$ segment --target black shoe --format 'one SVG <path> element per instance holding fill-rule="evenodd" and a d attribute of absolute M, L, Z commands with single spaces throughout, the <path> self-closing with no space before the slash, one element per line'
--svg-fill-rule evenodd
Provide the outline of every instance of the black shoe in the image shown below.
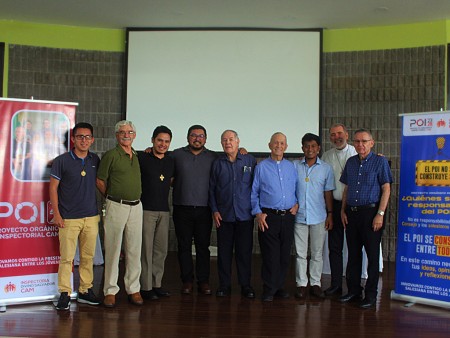
<path fill-rule="evenodd" d="M 277 290 L 274 296 L 277 298 L 280 298 L 285 299 L 290 297 L 288 296 L 290 296 L 288 292 L 283 289 L 278 289 L 280 290 Z"/>
<path fill-rule="evenodd" d="M 193 290 L 193 287 L 192 282 L 184 282 L 182 287 L 181 290 L 181 294 L 188 295 L 192 294 Z"/>
<path fill-rule="evenodd" d="M 376 298 L 369 298 L 367 297 L 363 299 L 359 306 L 363 309 L 368 309 L 374 307 L 375 307 L 376 303 Z"/>
<path fill-rule="evenodd" d="M 92 305 L 99 305 L 100 303 L 99 299 L 97 298 L 92 289 L 91 287 L 86 293 L 82 293 L 78 292 L 77 301 L 78 303 L 82 303 Z"/>
<path fill-rule="evenodd" d="M 219 297 L 226 297 L 230 295 L 230 288 L 222 287 L 220 287 L 216 292 L 216 296 Z"/>
<path fill-rule="evenodd" d="M 272 302 L 273 300 L 273 295 L 272 295 L 268 293 L 264 293 L 262 296 L 262 301 L 265 302 Z"/>
<path fill-rule="evenodd" d="M 155 291 L 153 290 L 141 290 L 140 293 L 142 298 L 148 300 L 158 300 L 159 298 Z"/>
<path fill-rule="evenodd" d="M 316 285 L 315 285 L 310 288 L 310 294 L 315 297 L 323 299 L 324 297 L 325 299 L 325 295 L 320 286 Z"/>
<path fill-rule="evenodd" d="M 246 298 L 251 299 L 255 298 L 255 293 L 254 289 L 250 286 L 246 286 L 241 288 L 241 294 Z"/>
<path fill-rule="evenodd" d="M 361 295 L 359 294 L 347 293 L 347 294 L 339 298 L 339 299 L 341 303 L 346 303 L 361 300 Z"/>
<path fill-rule="evenodd" d="M 325 295 L 325 296 L 342 295 L 342 288 L 338 286 L 333 286 L 333 285 L 324 291 Z"/>
<path fill-rule="evenodd" d="M 295 295 L 295 298 L 303 300 L 306 299 L 307 290 L 308 289 L 304 286 L 300 287 L 297 287 Z"/>
<path fill-rule="evenodd" d="M 160 287 L 158 288 L 153 288 L 153 290 L 158 297 L 160 298 L 164 297 L 168 297 L 170 296 L 170 292 Z"/>
<path fill-rule="evenodd" d="M 70 297 L 68 294 L 68 292 L 62 292 L 60 295 L 60 297 L 56 306 L 56 309 L 60 311 L 66 311 L 70 309 Z"/>
<path fill-rule="evenodd" d="M 211 289 L 208 282 L 203 282 L 198 284 L 198 290 L 199 294 L 207 295 L 211 295 Z"/>

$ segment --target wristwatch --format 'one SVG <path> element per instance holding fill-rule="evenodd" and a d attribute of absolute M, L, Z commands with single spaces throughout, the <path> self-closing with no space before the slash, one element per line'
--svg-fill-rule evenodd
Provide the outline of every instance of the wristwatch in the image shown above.
<path fill-rule="evenodd" d="M 381 210 L 378 210 L 377 214 L 381 216 L 384 216 L 385 212 Z"/>

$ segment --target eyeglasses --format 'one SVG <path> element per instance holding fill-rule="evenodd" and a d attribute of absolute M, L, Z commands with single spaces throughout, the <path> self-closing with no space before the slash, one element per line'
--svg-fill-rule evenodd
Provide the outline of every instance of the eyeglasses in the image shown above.
<path fill-rule="evenodd" d="M 368 140 L 362 139 L 364 140 L 353 140 L 353 143 L 358 144 L 365 144 L 373 140 Z"/>
<path fill-rule="evenodd" d="M 131 136 L 136 134 L 136 132 L 132 131 L 118 131 L 117 133 L 121 136 L 126 136 L 127 134 Z"/>
<path fill-rule="evenodd" d="M 203 134 L 195 134 L 193 133 L 189 135 L 191 138 L 195 138 L 204 139 L 205 137 L 205 135 Z"/>
<path fill-rule="evenodd" d="M 78 140 L 89 140 L 87 141 L 92 140 L 93 136 L 94 135 L 75 135 L 74 137 Z"/>

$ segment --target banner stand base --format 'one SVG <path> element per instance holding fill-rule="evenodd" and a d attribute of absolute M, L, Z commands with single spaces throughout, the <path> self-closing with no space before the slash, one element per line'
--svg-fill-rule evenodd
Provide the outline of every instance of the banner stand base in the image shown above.
<path fill-rule="evenodd" d="M 23 298 L 18 298 L 4 299 L 0 301 L 0 313 L 5 312 L 6 312 L 7 306 L 10 305 L 21 305 L 39 303 L 48 302 L 52 302 L 55 307 L 59 299 L 59 294 L 56 295 L 50 295 L 33 297 Z M 75 300 L 77 298 L 77 294 L 76 292 L 72 292 L 70 296 L 71 300 Z"/>
<path fill-rule="evenodd" d="M 396 293 L 393 289 L 389 297 L 394 300 L 405 301 L 405 302 L 416 304 L 414 303 L 432 306 L 441 307 L 446 309 L 450 309 L 450 303 L 448 302 L 441 301 L 412 296 L 401 294 Z M 406 305 L 411 306 L 411 304 Z"/>

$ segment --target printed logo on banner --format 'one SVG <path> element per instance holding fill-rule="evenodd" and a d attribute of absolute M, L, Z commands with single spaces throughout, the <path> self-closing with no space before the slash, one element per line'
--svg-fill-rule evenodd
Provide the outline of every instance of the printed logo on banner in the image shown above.
<path fill-rule="evenodd" d="M 10 282 L 9 283 L 5 285 L 4 290 L 5 293 L 14 293 L 16 290 L 16 285 Z"/>
<path fill-rule="evenodd" d="M 441 120 L 438 120 L 436 124 L 438 128 L 445 128 L 446 126 L 446 121 L 445 123 L 444 119 L 439 119 Z"/>
<path fill-rule="evenodd" d="M 443 114 L 408 114 L 403 117 L 404 121 L 403 126 L 403 136 L 418 136 L 429 135 L 450 134 L 450 119 L 447 115 Z"/>
<path fill-rule="evenodd" d="M 409 123 L 409 127 L 411 132 L 426 131 L 432 130 L 431 129 L 433 125 L 433 119 L 431 118 L 411 118 Z"/>

